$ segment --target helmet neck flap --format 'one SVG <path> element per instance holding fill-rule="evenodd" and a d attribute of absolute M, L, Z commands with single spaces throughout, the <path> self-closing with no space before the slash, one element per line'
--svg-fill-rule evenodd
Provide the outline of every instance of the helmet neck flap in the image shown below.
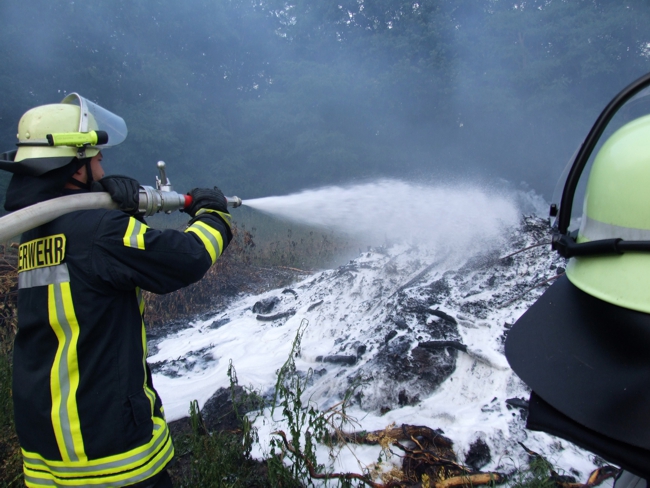
<path fill-rule="evenodd" d="M 11 179 L 7 190 L 4 207 L 8 211 L 15 211 L 50 199 L 59 197 L 65 194 L 64 186 L 83 165 L 90 163 L 91 158 L 79 159 L 75 158 L 69 159 L 65 158 L 68 163 L 38 176 L 24 172 L 15 172 Z M 2 163 L 8 163 L 15 152 L 1 154 Z"/>

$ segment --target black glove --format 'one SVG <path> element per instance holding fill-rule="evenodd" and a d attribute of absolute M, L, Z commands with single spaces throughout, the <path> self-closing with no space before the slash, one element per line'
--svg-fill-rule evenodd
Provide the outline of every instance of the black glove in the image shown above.
<path fill-rule="evenodd" d="M 139 184 L 137 180 L 126 176 L 116 175 L 110 175 L 92 183 L 92 187 L 91 191 L 96 192 L 108 192 L 113 200 L 117 203 L 119 209 L 129 214 L 134 214 L 138 213 L 139 205 Z"/>
<path fill-rule="evenodd" d="M 194 188 L 187 194 L 192 197 L 192 204 L 183 210 L 193 218 L 200 209 L 209 209 L 227 213 L 228 212 L 227 201 L 225 197 L 219 188 L 214 187 L 214 189 L 198 188 Z"/>

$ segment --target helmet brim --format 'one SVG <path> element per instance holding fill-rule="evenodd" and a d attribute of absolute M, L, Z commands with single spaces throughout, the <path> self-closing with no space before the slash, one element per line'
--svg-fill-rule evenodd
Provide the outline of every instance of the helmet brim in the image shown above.
<path fill-rule="evenodd" d="M 523 381 L 545 401 L 570 418 L 590 429 L 614 439 L 645 449 L 650 449 L 650 334 L 650 314 L 619 307 L 591 296 L 573 285 L 566 276 L 561 276 L 514 325 L 509 332 L 505 346 L 506 356 L 512 368 Z"/>

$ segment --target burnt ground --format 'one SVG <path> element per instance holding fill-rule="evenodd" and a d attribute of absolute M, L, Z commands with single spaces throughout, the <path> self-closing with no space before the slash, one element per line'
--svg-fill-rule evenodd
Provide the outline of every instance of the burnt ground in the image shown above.
<path fill-rule="evenodd" d="M 311 273 L 311 272 L 288 267 L 264 267 L 247 264 L 235 259 L 229 259 L 227 253 L 212 267 L 201 281 L 172 293 L 164 295 L 157 295 L 145 292 L 145 301 L 146 305 L 145 320 L 148 326 L 147 335 L 150 345 L 154 344 L 159 339 L 186 327 L 189 320 L 202 319 L 216 314 L 226 309 L 231 302 L 242 295 L 260 294 L 272 289 L 286 287 Z"/>

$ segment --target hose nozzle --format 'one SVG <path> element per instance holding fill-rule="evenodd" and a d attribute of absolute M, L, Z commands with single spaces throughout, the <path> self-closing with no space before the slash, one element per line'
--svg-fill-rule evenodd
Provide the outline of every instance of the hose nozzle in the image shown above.
<path fill-rule="evenodd" d="M 241 206 L 242 202 L 241 198 L 240 198 L 236 196 L 231 196 L 233 197 L 225 197 L 227 201 L 227 206 L 235 208 Z"/>

